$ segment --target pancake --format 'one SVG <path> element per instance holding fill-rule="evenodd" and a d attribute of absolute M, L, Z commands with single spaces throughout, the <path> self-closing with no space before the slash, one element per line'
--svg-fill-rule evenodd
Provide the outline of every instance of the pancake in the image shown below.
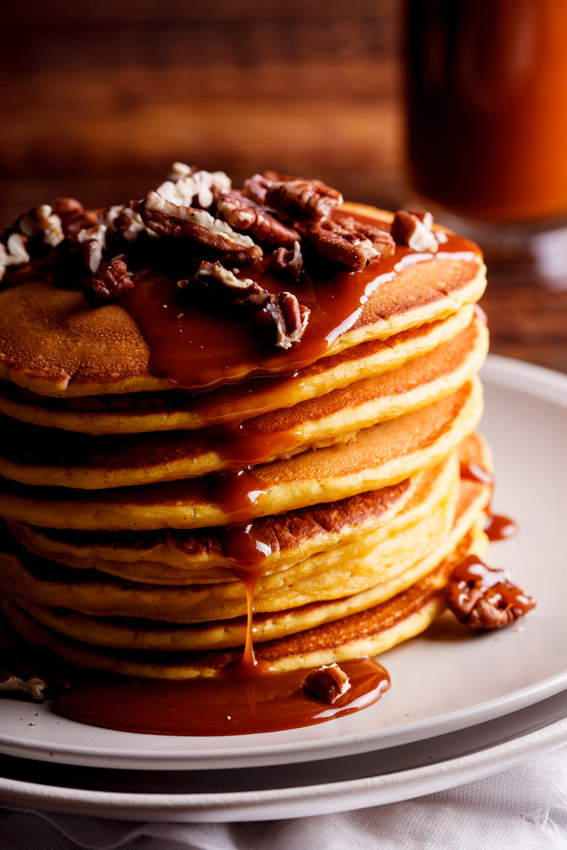
<path fill-rule="evenodd" d="M 214 477 L 92 492 L 70 493 L 67 488 L 45 487 L 29 487 L 4 480 L 0 484 L 0 516 L 7 520 L 54 528 L 96 529 L 105 530 L 176 528 L 194 528 L 245 522 L 255 517 L 281 513 L 314 504 L 330 502 L 397 483 L 423 468 L 437 464 L 450 454 L 476 428 L 482 412 L 482 396 L 480 382 L 476 377 L 449 396 L 414 412 L 360 431 L 354 440 L 259 466 L 239 478 Z M 229 492 L 232 485 L 238 492 Z"/>
<path fill-rule="evenodd" d="M 269 662 L 273 670 L 313 667 L 366 654 L 375 655 L 422 632 L 445 608 L 443 589 L 453 568 L 472 552 L 481 555 L 486 545 L 486 537 L 480 530 L 479 504 L 486 504 L 489 494 L 486 487 L 472 482 L 465 482 L 467 489 L 477 491 L 465 508 L 463 498 L 455 526 L 437 552 L 421 565 L 423 577 L 412 583 L 389 597 L 370 592 L 329 603 L 317 603 L 299 610 L 283 612 L 282 617 L 258 618 L 257 657 Z M 12 626 L 30 642 L 43 645 L 73 664 L 125 675 L 155 678 L 188 678 L 209 674 L 239 659 L 240 649 L 190 650 L 192 634 L 198 643 L 205 636 L 206 646 L 214 645 L 213 634 L 221 632 L 220 640 L 227 640 L 227 627 L 220 623 L 205 626 L 205 631 L 187 628 L 163 633 L 150 631 L 149 646 L 144 643 L 145 633 L 140 630 L 134 632 L 136 649 L 114 649 L 111 655 L 89 646 L 92 634 L 116 637 L 129 631 L 111 623 L 97 629 L 98 621 L 32 606 L 32 611 L 45 621 L 46 628 L 27 615 L 18 603 L 4 597 L 2 601 L 5 613 Z M 76 629 L 89 641 L 72 640 L 56 631 L 57 627 L 72 632 Z M 232 625 L 232 639 L 242 640 L 245 629 L 244 621 Z M 471 521 L 470 529 L 460 539 L 457 533 Z M 177 652 L 170 651 L 177 641 L 182 644 Z M 298 620 L 304 627 L 297 632 Z"/>
<path fill-rule="evenodd" d="M 62 565 L 84 570 L 94 569 L 120 578 L 152 584 L 176 585 L 236 581 L 234 557 L 225 551 L 225 529 L 215 529 L 119 534 L 59 531 L 36 528 L 22 524 L 11 524 L 10 530 L 15 540 L 29 552 Z M 396 485 L 334 502 L 301 509 L 278 516 L 271 516 L 253 520 L 252 535 L 265 542 L 268 552 L 262 563 L 262 573 L 267 575 L 337 546 L 343 546 L 361 536 L 379 531 L 385 536 L 418 522 L 435 509 L 454 478 L 455 457 L 451 456 L 446 461 Z"/>
<path fill-rule="evenodd" d="M 397 334 L 385 341 L 376 340 L 358 345 L 332 356 L 328 356 L 299 371 L 292 377 L 269 379 L 254 379 L 194 396 L 180 390 L 157 392 L 123 393 L 119 395 L 54 398 L 42 396 L 7 382 L 0 382 L 0 413 L 19 421 L 41 426 L 95 435 L 129 433 L 152 433 L 157 431 L 192 430 L 214 425 L 245 421 L 259 414 L 289 407 L 396 368 L 416 357 L 420 357 L 454 337 L 470 325 L 473 315 L 473 306 L 467 305 L 445 319 L 432 322 Z"/>
<path fill-rule="evenodd" d="M 122 305 L 110 304 L 93 310 L 85 301 L 81 292 L 56 287 L 43 280 L 29 280 L 0 292 L 0 378 L 43 395 L 67 397 L 171 389 L 171 381 L 156 376 L 147 342 L 137 323 Z M 423 255 L 425 262 L 412 262 L 389 274 L 383 274 L 384 263 L 380 260 L 372 261 L 363 278 L 369 281 L 381 274 L 380 282 L 349 321 L 347 330 L 338 333 L 322 352 L 308 358 L 310 362 L 372 340 L 383 340 L 406 330 L 444 319 L 466 305 L 478 300 L 485 288 L 485 269 L 477 249 L 469 242 L 468 251 L 440 252 L 439 256 Z M 244 358 L 230 364 L 232 380 L 240 380 L 257 373 L 256 364 Z M 358 205 L 345 205 L 344 212 L 362 214 L 369 219 L 388 224 L 392 215 Z M 298 349 L 291 359 L 278 355 L 273 370 L 295 371 L 297 365 L 306 366 Z"/>
<path fill-rule="evenodd" d="M 35 486 L 56 485 L 84 489 L 130 486 L 198 477 L 235 466 L 268 462 L 313 448 L 324 447 L 380 422 L 399 417 L 450 394 L 477 373 L 485 358 L 488 345 L 488 334 L 484 324 L 475 318 L 465 330 L 433 351 L 398 368 L 374 378 L 368 378 L 298 405 L 253 418 L 237 430 L 207 429 L 194 432 L 168 432 L 151 435 L 125 435 L 94 438 L 60 431 L 52 431 L 6 419 L 0 421 L 4 437 L 0 454 L 0 476 Z"/>

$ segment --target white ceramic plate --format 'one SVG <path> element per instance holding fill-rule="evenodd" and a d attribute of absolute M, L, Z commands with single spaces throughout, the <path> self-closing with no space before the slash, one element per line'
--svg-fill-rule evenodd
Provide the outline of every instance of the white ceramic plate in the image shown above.
<path fill-rule="evenodd" d="M 381 659 L 391 674 L 392 688 L 377 705 L 353 715 L 317 726 L 278 733 L 237 737 L 185 738 L 130 734 L 84 726 L 58 717 L 48 707 L 7 700 L 0 703 L 0 751 L 6 755 L 69 764 L 118 769 L 191 770 L 258 767 L 337 758 L 401 746 L 489 721 L 535 704 L 567 689 L 567 618 L 564 607 L 567 591 L 566 553 L 567 549 L 567 379 L 547 370 L 491 356 L 483 373 L 487 405 L 482 428 L 492 447 L 497 479 L 493 510 L 512 516 L 520 525 L 520 534 L 513 540 L 494 544 L 489 551 L 488 563 L 506 567 L 519 585 L 538 599 L 538 607 L 521 623 L 496 634 L 470 635 L 446 615 L 423 636 L 386 653 Z"/>

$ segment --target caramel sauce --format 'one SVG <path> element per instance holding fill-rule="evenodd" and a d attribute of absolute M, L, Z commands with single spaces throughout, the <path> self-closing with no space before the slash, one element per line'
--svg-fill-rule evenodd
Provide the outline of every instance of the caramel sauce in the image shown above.
<path fill-rule="evenodd" d="M 371 294 L 382 284 L 393 279 L 398 272 L 409 265 L 434 259 L 478 259 L 478 251 L 471 241 L 451 234 L 438 254 L 417 254 L 398 244 L 393 256 L 372 261 L 361 271 L 334 271 L 307 278 L 299 284 L 284 282 L 270 273 L 268 256 L 253 264 L 240 267 L 237 276 L 254 280 L 274 295 L 289 290 L 311 311 L 308 324 L 302 339 L 287 350 L 279 349 L 261 334 L 251 318 L 215 314 L 196 309 L 180 300 L 175 278 L 147 272 L 137 274 L 135 287 L 121 297 L 120 304 L 135 320 L 149 346 L 151 371 L 178 386 L 195 392 L 239 381 L 247 377 L 291 375 L 325 355 L 336 339 L 354 326 Z M 358 219 L 376 224 L 375 219 L 357 215 Z"/>
<path fill-rule="evenodd" d="M 271 732 L 312 725 L 346 715 L 374 704 L 389 687 L 389 676 L 382 666 L 371 659 L 365 657 L 341 663 L 342 668 L 350 678 L 351 688 L 331 705 L 311 699 L 301 688 L 308 671 L 303 670 L 275 673 L 250 674 L 250 670 L 229 670 L 223 675 L 214 678 L 182 681 L 142 680 L 88 684 L 74 688 L 59 697 L 56 706 L 59 713 L 75 721 L 122 731 L 155 734 L 206 736 L 221 736 Z"/>
<path fill-rule="evenodd" d="M 473 462 L 469 463 L 461 462 L 460 467 L 460 477 L 465 480 L 469 480 L 488 485 L 493 486 L 494 482 L 494 478 L 492 474 L 479 465 Z"/>
<path fill-rule="evenodd" d="M 484 531 L 488 538 L 491 542 L 508 539 L 514 536 L 518 533 L 518 527 L 516 522 L 512 519 L 502 515 L 496 515 L 488 513 L 484 527 Z"/>

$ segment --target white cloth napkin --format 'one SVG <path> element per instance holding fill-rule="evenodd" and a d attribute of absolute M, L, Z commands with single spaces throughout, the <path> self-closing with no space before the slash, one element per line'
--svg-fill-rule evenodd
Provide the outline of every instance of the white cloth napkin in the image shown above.
<path fill-rule="evenodd" d="M 224 824 L 135 823 L 73 816 L 3 810 L 0 820 L 0 849 L 5 850 L 76 850 L 81 847 L 90 850 L 197 850 L 362 850 L 496 850 L 567 850 L 567 746 L 532 759 L 503 773 L 457 788 L 408 801 L 339 814 L 267 822 Z"/>

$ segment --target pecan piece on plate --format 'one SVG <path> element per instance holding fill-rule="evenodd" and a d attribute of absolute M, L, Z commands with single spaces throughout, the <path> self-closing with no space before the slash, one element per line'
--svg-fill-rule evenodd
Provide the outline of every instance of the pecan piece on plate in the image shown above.
<path fill-rule="evenodd" d="M 350 216 L 335 220 L 331 219 L 316 223 L 312 223 L 304 226 L 303 231 L 307 239 L 320 254 L 332 262 L 346 266 L 352 270 L 359 270 L 365 267 L 369 261 L 378 257 L 390 256 L 394 253 L 395 245 L 394 240 L 388 232 L 377 227 L 359 222 Z"/>
<path fill-rule="evenodd" d="M 117 256 L 108 262 L 102 261 L 98 270 L 89 281 L 84 291 L 84 296 L 88 303 L 94 306 L 100 306 L 115 302 L 125 292 L 133 288 L 134 284 L 128 272 L 126 263 Z"/>
<path fill-rule="evenodd" d="M 237 192 L 228 192 L 217 201 L 217 211 L 228 224 L 236 230 L 248 232 L 254 239 L 271 245 L 290 246 L 299 238 L 298 232 L 291 227 L 287 226 L 271 215 L 259 204 Z"/>
<path fill-rule="evenodd" d="M 334 702 L 347 691 L 351 687 L 348 675 L 335 663 L 312 670 L 308 674 L 303 685 L 304 690 L 321 702 L 330 704 Z"/>
<path fill-rule="evenodd" d="M 340 192 L 317 180 L 310 180 L 299 178 L 289 178 L 270 180 L 271 175 L 268 171 L 268 178 L 269 184 L 266 191 L 265 202 L 268 207 L 281 211 L 292 218 L 311 220 L 320 220 L 329 216 L 334 208 L 343 203 L 343 198 Z"/>
<path fill-rule="evenodd" d="M 441 243 L 448 239 L 443 230 L 433 231 L 433 217 L 431 212 L 411 210 L 398 210 L 392 222 L 391 233 L 395 243 L 408 246 L 412 251 L 436 253 Z"/>
<path fill-rule="evenodd" d="M 150 192 L 141 205 L 140 214 L 147 227 L 159 235 L 192 241 L 211 251 L 222 254 L 232 262 L 251 262 L 260 258 L 263 254 L 262 250 L 250 237 L 237 233 L 226 222 L 215 218 L 205 210 L 177 205 L 165 199 L 155 192 Z"/>
<path fill-rule="evenodd" d="M 300 243 L 296 240 L 291 248 L 281 247 L 276 250 L 271 257 L 270 268 L 273 274 L 285 280 L 296 283 L 301 280 L 305 273 Z"/>
<path fill-rule="evenodd" d="M 473 554 L 458 565 L 451 574 L 447 587 L 447 605 L 458 620 L 474 630 L 488 630 L 504 627 L 525 614 L 536 606 L 535 601 L 508 579 L 504 570 L 488 567 Z"/>
<path fill-rule="evenodd" d="M 241 279 L 219 262 L 202 261 L 193 279 L 180 280 L 177 285 L 189 298 L 193 291 L 197 298 L 203 294 L 203 286 L 211 302 L 218 304 L 218 297 L 224 300 L 225 306 L 247 309 L 252 312 L 263 311 L 275 328 L 276 338 L 276 346 L 286 349 L 301 339 L 307 325 L 310 312 L 308 308 L 300 304 L 296 296 L 289 292 L 284 292 L 274 296 L 256 282 L 247 278 Z"/>
<path fill-rule="evenodd" d="M 14 643 L 7 646 L 2 647 L 2 660 L 0 664 L 0 692 L 16 692 L 24 695 L 36 701 L 43 701 L 59 694 L 70 686 L 71 682 L 54 667 L 54 660 L 46 656 L 41 650 Z"/>

